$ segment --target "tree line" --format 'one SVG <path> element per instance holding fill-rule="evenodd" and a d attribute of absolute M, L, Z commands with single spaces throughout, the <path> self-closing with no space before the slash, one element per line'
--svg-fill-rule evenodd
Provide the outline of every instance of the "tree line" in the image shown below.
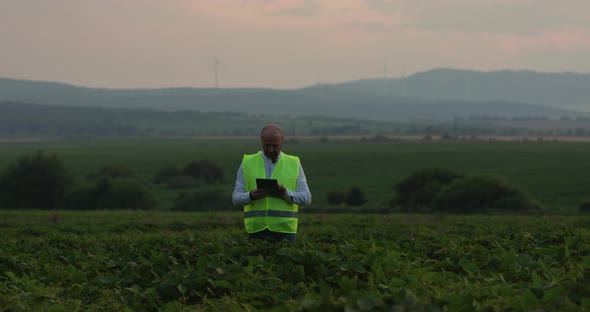
<path fill-rule="evenodd" d="M 191 161 L 182 168 L 164 167 L 149 182 L 135 175 L 133 171 L 125 165 L 117 164 L 101 167 L 97 171 L 85 176 L 75 176 L 69 173 L 63 160 L 56 154 L 47 154 L 41 150 L 29 155 L 23 155 L 3 170 L 0 176 L 0 209 L 38 209 L 42 210 L 65 209 L 80 210 L 123 209 L 146 210 L 158 208 L 153 193 L 155 188 L 189 189 L 194 191 L 180 192 L 171 210 L 207 210 L 214 206 L 224 209 L 232 208 L 219 204 L 228 202 L 219 185 L 224 179 L 222 169 L 215 163 L 207 159 Z M 208 196 L 201 196 L 204 192 Z"/>
<path fill-rule="evenodd" d="M 0 173 L 0 209 L 39 209 L 43 210 L 64 209 L 81 210 L 124 209 L 145 210 L 158 209 L 153 193 L 154 189 L 172 189 L 178 191 L 170 209 L 181 211 L 207 211 L 234 210 L 226 190 L 222 185 L 224 178 L 223 170 L 213 161 L 206 159 L 192 161 L 182 166 L 167 166 L 159 169 L 150 181 L 137 177 L 129 167 L 119 164 L 105 166 L 86 176 L 74 176 L 69 173 L 64 162 L 58 155 L 39 151 L 20 157 Z M 448 169 L 435 167 L 422 169 L 413 172 L 393 186 L 392 198 L 389 206 L 373 208 L 366 206 L 367 200 L 361 188 L 355 185 L 347 191 L 331 191 L 326 193 L 327 207 L 322 207 L 321 212 L 378 212 L 474 214 L 505 213 L 543 213 L 544 206 L 530 194 L 500 177 L 461 174 Z M 590 199 L 579 204 L 579 213 L 590 213 Z"/>

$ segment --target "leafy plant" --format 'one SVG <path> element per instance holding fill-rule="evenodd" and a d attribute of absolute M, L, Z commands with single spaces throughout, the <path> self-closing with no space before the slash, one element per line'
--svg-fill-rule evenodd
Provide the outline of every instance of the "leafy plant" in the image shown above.
<path fill-rule="evenodd" d="M 442 189 L 435 197 L 432 201 L 432 206 L 435 211 L 451 213 L 486 213 L 503 211 L 504 212 L 539 212 L 543 207 L 527 193 L 512 185 L 500 178 L 496 177 L 474 176 L 465 177 L 457 179 Z"/>
<path fill-rule="evenodd" d="M 345 203 L 347 194 L 345 192 L 337 191 L 331 191 L 326 193 L 326 200 L 328 204 L 335 205 L 339 205 Z"/>
<path fill-rule="evenodd" d="M 92 179 L 111 178 L 109 179 L 126 178 L 131 178 L 135 175 L 133 171 L 129 166 L 122 164 L 112 164 L 99 168 L 97 172 L 88 176 Z"/>
<path fill-rule="evenodd" d="M 167 166 L 165 167 L 160 169 L 156 174 L 154 178 L 154 182 L 157 184 L 165 183 L 171 179 L 181 176 L 182 176 L 183 172 L 178 167 L 174 166 Z"/>
<path fill-rule="evenodd" d="M 120 209 L 151 209 L 155 204 L 148 187 L 140 181 L 133 179 L 117 179 L 103 178 L 93 183 L 89 183 L 83 184 L 73 189 L 66 198 L 66 203 L 65 208 L 69 209 L 80 210 L 111 209 L 115 210 Z"/>
<path fill-rule="evenodd" d="M 296 244 L 246 240 L 241 213 L 125 211 L 62 211 L 57 222 L 48 222 L 54 212 L 46 211 L 9 211 L 3 210 L 0 239 L 9 243 L 0 248 L 0 306 L 7 310 L 71 311 L 78 310 L 190 311 L 199 310 L 334 310 L 369 311 L 402 310 L 406 311 L 537 310 L 583 311 L 589 304 L 590 285 L 587 274 L 590 267 L 590 233 L 587 229 L 590 216 L 557 216 L 550 218 L 535 216 L 446 216 L 443 220 L 427 216 L 383 215 L 307 215 Z"/>
<path fill-rule="evenodd" d="M 191 162 L 184 167 L 183 172 L 184 175 L 190 176 L 196 179 L 201 179 L 207 183 L 215 183 L 223 181 L 223 170 L 216 164 L 212 161 L 205 159 L 204 160 L 196 161 Z"/>
<path fill-rule="evenodd" d="M 345 201 L 347 205 L 354 206 L 362 206 L 366 201 L 365 195 L 364 194 L 358 186 L 353 186 L 346 195 Z"/>
<path fill-rule="evenodd" d="M 224 189 L 217 187 L 208 187 L 204 188 L 200 188 L 191 193 L 183 192 L 178 195 L 174 202 L 173 210 L 186 211 L 212 211 L 233 209 L 233 207 L 224 190 Z"/>
<path fill-rule="evenodd" d="M 579 209 L 579 213 L 584 214 L 590 214 L 590 200 L 588 200 L 581 203 L 580 202 Z"/>
<path fill-rule="evenodd" d="M 462 175 L 448 169 L 436 167 L 434 168 L 428 168 L 415 171 L 394 186 L 395 196 L 392 202 L 393 206 L 398 206 L 402 212 L 428 212 L 432 211 L 431 202 L 440 191 L 447 185 L 456 179 L 462 177 Z"/>
<path fill-rule="evenodd" d="M 42 150 L 35 153 L 19 157 L 16 161 L 8 167 L 0 178 L 0 205 L 2 208 L 25 209 L 56 209 L 61 203 L 69 185 L 71 179 L 67 171 L 63 160 L 55 154 L 45 154 Z"/>

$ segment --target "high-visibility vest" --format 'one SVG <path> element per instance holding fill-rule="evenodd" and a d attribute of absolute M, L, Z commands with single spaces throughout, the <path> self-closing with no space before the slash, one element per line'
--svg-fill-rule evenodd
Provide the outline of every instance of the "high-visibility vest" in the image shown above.
<path fill-rule="evenodd" d="M 254 233 L 267 229 L 274 232 L 287 233 L 296 233 L 298 222 L 298 205 L 292 204 L 281 198 L 267 197 L 254 201 L 249 205 L 244 205 L 244 222 L 247 233 Z M 289 190 L 295 190 L 299 173 L 300 161 L 298 157 L 281 153 L 270 178 L 278 180 L 278 184 L 282 184 Z M 256 178 L 266 178 L 265 166 L 261 153 L 244 155 L 242 163 L 242 168 L 247 192 L 256 189 Z"/>

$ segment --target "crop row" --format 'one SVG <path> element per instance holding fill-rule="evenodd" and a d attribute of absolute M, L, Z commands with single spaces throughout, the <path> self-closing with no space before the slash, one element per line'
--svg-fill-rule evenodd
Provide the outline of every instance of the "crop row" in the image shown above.
<path fill-rule="evenodd" d="M 0 305 L 12 311 L 42 310 L 55 311 L 97 310 L 172 311 L 201 309 L 210 310 L 334 310 L 365 311 L 395 309 L 418 310 L 527 310 L 538 309 L 581 310 L 590 308 L 590 219 L 569 217 L 474 217 L 385 215 L 378 216 L 346 215 L 333 216 L 319 215 L 303 217 L 297 244 L 246 240 L 239 215 L 123 212 L 103 214 L 65 212 L 56 217 L 44 212 L 4 212 L 0 219 Z"/>

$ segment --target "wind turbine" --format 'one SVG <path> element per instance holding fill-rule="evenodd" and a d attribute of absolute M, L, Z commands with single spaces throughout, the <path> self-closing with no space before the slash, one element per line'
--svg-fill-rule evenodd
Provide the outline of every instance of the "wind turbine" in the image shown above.
<path fill-rule="evenodd" d="M 219 88 L 218 87 L 218 83 L 219 69 L 223 64 L 218 60 L 217 55 L 214 59 L 214 62 L 209 66 L 212 67 L 213 67 L 214 71 L 215 85 L 215 89 Z"/>
<path fill-rule="evenodd" d="M 388 75 L 390 72 L 389 68 L 388 68 L 387 64 L 384 64 L 382 69 L 381 72 L 383 76 L 383 79 L 387 79 Z"/>

